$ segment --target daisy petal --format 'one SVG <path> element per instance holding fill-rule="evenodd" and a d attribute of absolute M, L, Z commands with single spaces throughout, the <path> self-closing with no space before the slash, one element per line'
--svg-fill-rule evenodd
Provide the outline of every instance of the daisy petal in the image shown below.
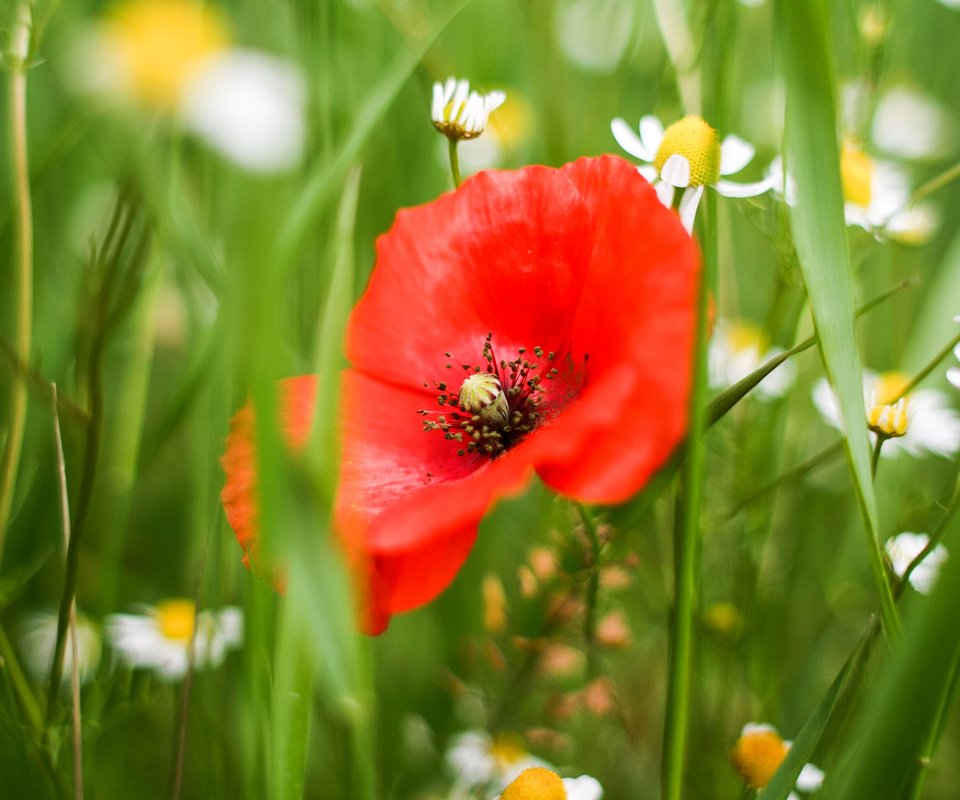
<path fill-rule="evenodd" d="M 653 157 L 632 127 L 621 118 L 616 118 L 611 121 L 611 131 L 615 139 L 621 148 L 629 154 L 641 160 L 648 162 L 653 162 Z"/>
<path fill-rule="evenodd" d="M 682 224 L 688 232 L 692 232 L 696 213 L 701 198 L 704 192 L 704 186 L 700 186 L 687 188 L 684 192 L 679 205 L 679 212 Z"/>
<path fill-rule="evenodd" d="M 646 165 L 638 167 L 638 171 L 642 177 L 644 177 L 648 182 L 653 183 L 658 177 L 658 172 L 655 166 L 649 165 Z"/>
<path fill-rule="evenodd" d="M 774 182 L 769 178 L 760 181 L 751 183 L 740 183 L 723 180 L 718 180 L 714 187 L 723 196 L 734 198 L 739 198 L 756 196 L 762 194 L 772 188 Z"/>
<path fill-rule="evenodd" d="M 672 207 L 675 189 L 672 185 L 661 181 L 656 184 L 655 189 L 658 198 L 663 205 L 668 208 Z"/>
<path fill-rule="evenodd" d="M 814 765 L 809 763 L 804 765 L 796 781 L 796 787 L 802 791 L 809 792 L 819 790 L 824 781 L 824 772 Z"/>
<path fill-rule="evenodd" d="M 640 138 L 645 148 L 651 155 L 650 161 L 653 161 L 656 153 L 659 148 L 664 136 L 664 128 L 662 123 L 656 116 L 650 115 L 642 117 L 639 124 Z"/>
<path fill-rule="evenodd" d="M 660 171 L 660 176 L 662 181 L 672 186 L 679 188 L 686 188 L 689 184 L 691 171 L 689 159 L 679 154 L 674 154 L 667 159 Z"/>
<path fill-rule="evenodd" d="M 720 174 L 727 175 L 739 172 L 751 161 L 755 153 L 755 147 L 738 136 L 731 134 L 724 138 L 721 145 Z"/>

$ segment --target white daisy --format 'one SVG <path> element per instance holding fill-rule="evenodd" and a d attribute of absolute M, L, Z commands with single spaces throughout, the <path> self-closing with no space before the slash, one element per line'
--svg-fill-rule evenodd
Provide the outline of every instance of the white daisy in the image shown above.
<path fill-rule="evenodd" d="M 904 407 L 909 421 L 904 435 L 898 438 L 891 438 L 885 442 L 880 455 L 889 457 L 904 451 L 915 457 L 930 453 L 951 457 L 960 447 L 960 416 L 949 404 L 947 394 L 936 388 L 916 389 L 904 398 Z M 865 370 L 863 374 L 864 401 L 868 412 L 876 406 L 889 406 L 908 382 L 907 376 L 894 372 L 878 374 Z M 813 391 L 813 401 L 826 422 L 837 429 L 841 427 L 839 409 L 834 392 L 825 377 L 815 384 Z"/>
<path fill-rule="evenodd" d="M 731 750 L 731 761 L 749 788 L 758 790 L 766 787 L 786 757 L 792 745 L 792 741 L 784 741 L 773 726 L 765 723 L 749 723 L 743 726 L 740 736 Z M 804 793 L 814 792 L 822 786 L 824 779 L 824 772 L 814 765 L 808 763 L 802 768 L 795 785 L 797 790 Z M 799 795 L 795 792 L 791 792 L 787 800 L 799 800 Z"/>
<path fill-rule="evenodd" d="M 37 683 L 42 683 L 50 677 L 57 637 L 58 615 L 56 611 L 45 610 L 28 613 L 21 622 L 18 639 L 25 669 Z M 100 662 L 102 646 L 100 633 L 96 625 L 85 614 L 77 613 L 77 627 L 78 675 L 81 684 L 86 683 L 95 675 Z M 66 684 L 71 680 L 73 668 L 73 648 L 68 635 L 64 652 L 62 683 Z"/>
<path fill-rule="evenodd" d="M 930 539 L 927 533 L 903 532 L 886 540 L 885 549 L 896 575 L 902 578 L 907 568 L 920 553 L 928 546 Z M 937 544 L 909 575 L 909 582 L 916 591 L 922 594 L 927 594 L 931 591 L 943 564 L 948 559 L 948 552 L 943 545 Z"/>
<path fill-rule="evenodd" d="M 742 320 L 721 320 L 716 326 L 710 345 L 708 360 L 710 386 L 723 389 L 749 375 L 771 358 L 782 352 L 779 348 L 769 346 L 764 332 L 755 324 Z M 754 390 L 757 397 L 766 400 L 782 397 L 794 382 L 796 371 L 792 362 L 788 361 L 782 364 L 761 381 Z"/>
<path fill-rule="evenodd" d="M 754 146 L 734 135 L 727 135 L 721 143 L 715 130 L 699 116 L 689 115 L 665 128 L 657 117 L 648 114 L 639 121 L 639 136 L 621 117 L 611 121 L 611 131 L 618 144 L 628 153 L 649 165 L 638 168 L 643 176 L 655 185 L 661 202 L 668 207 L 673 207 L 676 189 L 683 189 L 677 208 L 685 228 L 691 232 L 697 209 L 705 187 L 711 186 L 722 195 L 729 197 L 747 197 L 761 194 L 771 188 L 769 176 L 758 182 L 742 184 L 725 180 L 721 177 L 738 172 L 749 164 L 755 153 Z"/>
<path fill-rule="evenodd" d="M 521 738 L 513 734 L 503 733 L 492 736 L 484 730 L 462 732 L 454 737 L 446 753 L 446 763 L 455 776 L 457 785 L 463 787 L 487 787 L 500 791 L 525 770 L 534 767 L 549 768 L 549 764 L 531 755 L 527 750 Z"/>
<path fill-rule="evenodd" d="M 472 139 L 483 133 L 491 112 L 499 107 L 505 100 L 505 93 L 501 91 L 494 91 L 484 94 L 471 91 L 467 80 L 450 77 L 445 83 L 436 82 L 433 87 L 431 114 L 435 128 L 451 140 Z"/>
<path fill-rule="evenodd" d="M 533 767 L 525 770 L 513 780 L 495 800 L 601 800 L 603 793 L 600 783 L 593 777 L 584 775 L 577 778 L 561 778 L 554 772 L 543 767 Z"/>
<path fill-rule="evenodd" d="M 911 194 L 909 178 L 903 168 L 891 162 L 873 158 L 849 141 L 844 143 L 841 155 L 841 176 L 845 218 L 848 225 L 864 228 L 877 236 L 884 236 L 902 244 L 919 245 L 926 243 L 934 234 L 940 223 L 940 215 L 936 206 L 930 203 L 909 204 Z M 792 174 L 784 175 L 782 160 L 778 155 L 770 164 L 767 175 L 775 192 L 784 198 L 788 205 L 796 205 L 796 187 Z"/>
<path fill-rule="evenodd" d="M 957 143 L 955 115 L 935 97 L 906 84 L 898 84 L 887 89 L 876 104 L 871 127 L 871 139 L 880 151 L 899 160 L 926 160 L 947 157 L 955 148 Z"/>
<path fill-rule="evenodd" d="M 161 602 L 154 606 L 145 606 L 143 615 L 115 614 L 108 617 L 105 624 L 108 639 L 121 660 L 130 667 L 152 669 L 164 680 L 175 680 L 185 676 L 189 665 L 189 648 L 193 645 L 193 664 L 195 668 L 217 667 L 224 661 L 227 651 L 239 647 L 243 638 L 243 612 L 237 607 L 226 607 L 216 612 L 207 610 L 197 613 L 192 599 L 173 598 Z"/>

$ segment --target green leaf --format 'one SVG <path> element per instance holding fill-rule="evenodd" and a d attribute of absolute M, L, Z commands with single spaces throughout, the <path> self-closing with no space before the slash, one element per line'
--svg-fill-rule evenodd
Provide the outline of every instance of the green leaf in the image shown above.
<path fill-rule="evenodd" d="M 862 374 L 854 327 L 855 312 L 852 274 L 846 236 L 840 174 L 840 164 L 827 6 L 823 0 L 777 0 L 775 7 L 776 32 L 787 89 L 785 129 L 786 148 L 785 169 L 795 180 L 797 202 L 790 210 L 799 261 L 807 291 L 825 370 L 835 390 L 845 433 L 845 450 L 864 523 L 885 631 L 894 636 L 900 628 L 877 537 L 878 517 L 873 484 L 862 385 Z"/>
<path fill-rule="evenodd" d="M 853 744 L 846 757 L 828 778 L 825 793 L 840 800 L 897 797 L 915 768 L 937 717 L 943 699 L 951 684 L 951 675 L 958 652 L 956 629 L 957 610 L 960 606 L 960 558 L 953 556 L 946 562 L 933 593 L 928 597 L 915 597 L 903 644 L 886 663 L 878 679 L 873 685 L 867 705 L 849 739 Z M 948 548 L 955 555 L 960 547 L 960 526 L 955 519 L 950 532 Z"/>

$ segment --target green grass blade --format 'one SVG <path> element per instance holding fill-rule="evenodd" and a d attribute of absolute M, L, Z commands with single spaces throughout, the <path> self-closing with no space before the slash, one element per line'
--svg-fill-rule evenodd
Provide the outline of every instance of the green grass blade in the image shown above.
<path fill-rule="evenodd" d="M 825 369 L 835 389 L 845 431 L 845 449 L 867 536 L 872 568 L 880 597 L 880 608 L 886 632 L 896 635 L 899 625 L 877 538 L 878 518 L 870 464 L 870 454 L 862 390 L 861 367 L 854 329 L 854 295 L 841 192 L 840 165 L 827 7 L 823 0 L 777 0 L 775 8 L 776 31 L 786 82 L 787 95 L 785 129 L 786 145 L 786 168 L 796 182 L 797 203 L 790 209 L 801 270 L 805 281 Z"/>
<path fill-rule="evenodd" d="M 321 162 L 309 177 L 302 193 L 292 210 L 287 224 L 281 232 L 278 242 L 278 268 L 284 272 L 290 268 L 305 238 L 313 228 L 318 214 L 347 171 L 357 160 L 363 147 L 424 57 L 440 35 L 472 0 L 462 0 L 450 8 L 429 35 L 420 41 L 411 49 L 401 53 L 385 72 L 383 78 L 370 94 L 352 126 L 350 135 L 329 162 Z M 425 120 L 428 109 L 424 106 Z"/>
<path fill-rule="evenodd" d="M 952 670 L 957 654 L 956 617 L 960 602 L 960 559 L 952 556 L 945 564 L 933 593 L 927 598 L 918 598 L 909 618 L 904 644 L 886 664 L 873 689 L 867 706 L 849 740 L 855 747 L 828 777 L 825 794 L 839 800 L 858 800 L 871 797 L 897 797 L 915 768 L 938 714 L 942 699 L 950 687 Z M 955 519 L 946 545 L 955 554 L 960 546 L 960 526 Z"/>

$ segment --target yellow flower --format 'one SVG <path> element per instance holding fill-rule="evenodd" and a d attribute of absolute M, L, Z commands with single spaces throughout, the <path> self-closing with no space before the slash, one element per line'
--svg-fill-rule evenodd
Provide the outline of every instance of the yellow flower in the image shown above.
<path fill-rule="evenodd" d="M 101 39 L 105 54 L 115 70 L 125 91 L 145 105 L 165 109 L 172 109 L 178 104 L 188 84 L 201 70 L 206 60 L 228 48 L 228 36 L 226 27 L 220 16 L 208 7 L 189 0 L 131 0 L 116 7 L 102 24 Z"/>

